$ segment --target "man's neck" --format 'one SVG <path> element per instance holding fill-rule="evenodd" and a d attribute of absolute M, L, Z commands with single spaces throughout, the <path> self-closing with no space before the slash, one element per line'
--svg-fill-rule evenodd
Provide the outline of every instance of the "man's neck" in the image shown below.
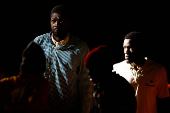
<path fill-rule="evenodd" d="M 142 59 L 139 59 L 131 63 L 131 65 L 135 67 L 137 69 L 138 69 L 143 66 L 144 66 L 145 62 L 146 64 L 146 59 L 144 58 L 140 58 Z"/>
<path fill-rule="evenodd" d="M 68 33 L 67 33 L 65 34 L 64 34 L 60 36 L 53 35 L 54 39 L 58 42 L 60 42 L 60 41 L 65 39 L 67 37 Z"/>

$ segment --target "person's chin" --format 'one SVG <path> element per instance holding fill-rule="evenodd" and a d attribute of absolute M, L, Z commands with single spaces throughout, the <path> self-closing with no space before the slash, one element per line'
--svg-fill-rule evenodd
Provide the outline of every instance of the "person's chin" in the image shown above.
<path fill-rule="evenodd" d="M 125 63 L 130 63 L 130 61 L 128 60 L 124 60 L 127 62 Z"/>
<path fill-rule="evenodd" d="M 126 63 L 131 63 L 130 59 L 126 58 L 125 59 Z"/>
<path fill-rule="evenodd" d="M 62 32 L 53 32 L 53 34 L 57 37 L 61 37 L 66 35 Z"/>
<path fill-rule="evenodd" d="M 53 32 L 53 36 L 54 35 L 58 37 L 59 35 L 59 33 L 57 32 Z"/>

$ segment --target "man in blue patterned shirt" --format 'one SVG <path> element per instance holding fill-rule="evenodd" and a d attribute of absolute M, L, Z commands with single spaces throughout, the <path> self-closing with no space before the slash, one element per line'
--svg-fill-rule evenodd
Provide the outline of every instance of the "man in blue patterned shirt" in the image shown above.
<path fill-rule="evenodd" d="M 87 69 L 83 66 L 85 56 L 86 56 L 89 51 L 88 47 L 84 42 L 68 33 L 68 29 L 70 25 L 70 15 L 69 11 L 67 7 L 62 5 L 61 5 L 54 7 L 51 12 L 51 28 L 52 32 L 44 34 L 35 38 L 34 41 L 35 42 L 41 46 L 44 51 L 47 60 L 46 64 L 47 66 L 46 71 L 44 76 L 49 80 L 51 84 L 51 88 L 47 104 L 48 110 L 47 112 L 51 113 L 55 112 L 56 113 L 88 113 L 90 112 L 90 108 L 92 97 L 92 85 L 89 78 L 87 73 Z"/>

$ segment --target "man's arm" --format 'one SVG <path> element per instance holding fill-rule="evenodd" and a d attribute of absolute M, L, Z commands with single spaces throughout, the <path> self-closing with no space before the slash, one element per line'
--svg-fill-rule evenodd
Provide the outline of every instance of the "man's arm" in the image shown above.
<path fill-rule="evenodd" d="M 80 102 L 81 106 L 80 104 L 80 109 L 81 113 L 90 113 L 90 111 L 93 93 L 93 85 L 91 81 L 90 80 L 89 76 L 88 75 L 88 71 L 86 67 L 85 69 L 84 63 L 84 59 L 87 54 L 89 51 L 89 50 L 87 47 L 86 50 L 83 50 L 83 54 L 84 54 L 81 60 L 81 61 L 78 77 L 78 85 L 79 97 L 81 101 Z"/>
<path fill-rule="evenodd" d="M 158 113 L 169 113 L 168 110 L 169 95 L 168 85 L 167 74 L 165 68 L 163 67 L 160 72 L 161 76 L 160 81 L 158 87 L 157 102 L 157 107 Z"/>

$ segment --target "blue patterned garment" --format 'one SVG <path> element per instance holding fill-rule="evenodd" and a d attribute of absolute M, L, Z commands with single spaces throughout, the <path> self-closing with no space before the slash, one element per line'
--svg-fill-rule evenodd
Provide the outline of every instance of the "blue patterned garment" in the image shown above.
<path fill-rule="evenodd" d="M 55 45 L 52 41 L 51 37 L 51 33 L 47 33 L 42 35 L 35 38 L 34 41 L 35 42 L 41 46 L 44 51 L 45 55 L 47 59 L 46 67 L 47 67 L 46 72 L 44 76 L 47 76 L 51 84 L 51 88 L 49 97 L 48 102 L 48 107 L 50 112 L 60 112 L 67 113 L 72 112 L 78 109 L 79 109 L 85 113 L 89 111 L 91 103 L 92 95 L 92 88 L 91 83 L 88 76 L 87 71 L 84 66 L 84 59 L 88 52 L 89 52 L 89 48 L 88 47 L 84 42 L 77 38 L 73 36 L 69 35 L 70 37 L 69 41 L 64 45 L 57 47 Z"/>

